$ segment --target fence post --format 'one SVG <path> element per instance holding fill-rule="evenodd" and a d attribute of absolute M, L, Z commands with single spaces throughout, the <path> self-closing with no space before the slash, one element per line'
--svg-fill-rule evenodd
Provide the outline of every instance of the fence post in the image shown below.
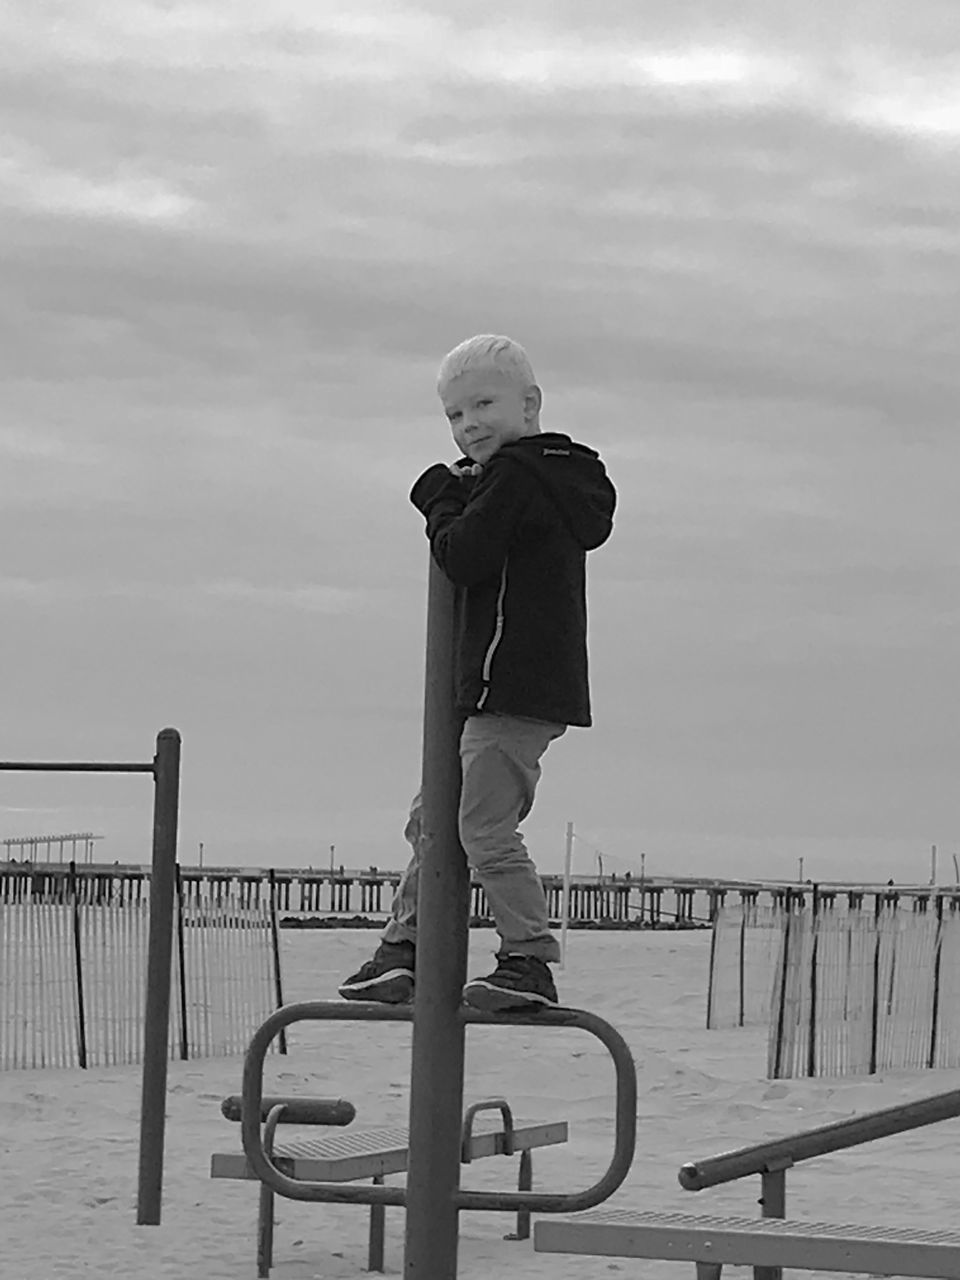
<path fill-rule="evenodd" d="M 160 1225 L 161 1212 L 172 947 L 173 915 L 179 800 L 180 734 L 169 727 L 158 734 L 154 764 L 155 791 L 152 870 L 150 884 L 149 939 L 141 1106 L 137 1225 Z"/>
<path fill-rule="evenodd" d="M 270 893 L 270 921 L 273 964 L 274 989 L 277 1008 L 283 1007 L 284 1002 L 282 983 L 282 976 L 276 901 L 276 882 L 274 869 L 270 867 L 268 874 Z M 279 1052 L 283 1055 L 287 1054 L 286 1028 L 282 1028 L 279 1034 Z"/>
<path fill-rule="evenodd" d="M 706 1016 L 706 1029 L 713 1029 L 713 1012 L 716 966 L 717 937 L 723 910 L 717 912 L 712 923 L 709 961 L 708 984 Z"/>
<path fill-rule="evenodd" d="M 932 1011 L 927 1066 L 931 1069 L 936 1068 L 937 1058 L 937 1044 L 939 1028 L 939 1011 L 941 976 L 943 918 L 943 896 L 938 894 L 936 900 L 937 928 L 935 946 Z"/>
<path fill-rule="evenodd" d="M 781 951 L 781 971 L 779 975 L 779 1004 L 777 1015 L 771 1078 L 781 1078 L 782 1074 L 788 980 L 790 959 L 790 947 L 793 911 L 791 890 L 787 889 L 785 893 L 783 935 Z"/>
<path fill-rule="evenodd" d="M 80 909 L 78 897 L 78 886 L 75 862 L 71 861 L 69 865 L 69 878 L 72 909 L 73 936 L 77 997 L 78 1065 L 85 1070 L 88 1064 L 86 1032 L 85 998 L 84 993 Z"/>
<path fill-rule="evenodd" d="M 880 922 L 881 901 L 878 893 L 874 899 L 875 915 L 875 942 L 873 962 L 873 983 L 871 1021 L 871 1035 L 869 1069 L 869 1074 L 876 1074 L 877 1068 L 878 1035 L 879 1031 L 879 998 L 881 933 Z"/>
<path fill-rule="evenodd" d="M 185 948 L 185 934 L 183 888 L 179 865 L 175 866 L 176 905 L 177 911 L 177 936 L 179 979 L 179 1010 L 181 1027 L 180 1036 L 180 1058 L 185 1061 L 189 1059 L 189 1041 L 187 1015 Z"/>
<path fill-rule="evenodd" d="M 817 1054 L 816 1049 L 818 1004 L 817 1006 L 818 983 L 819 911 L 819 900 L 818 885 L 814 884 L 812 888 L 811 945 L 810 998 L 810 1007 L 808 1027 L 807 1066 L 806 1074 L 810 1077 L 815 1077 L 817 1072 Z"/>

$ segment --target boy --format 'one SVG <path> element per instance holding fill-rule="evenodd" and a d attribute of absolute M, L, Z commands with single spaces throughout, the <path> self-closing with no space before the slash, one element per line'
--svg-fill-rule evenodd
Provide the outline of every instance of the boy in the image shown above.
<path fill-rule="evenodd" d="M 463 455 L 453 467 L 435 463 L 414 484 L 410 499 L 423 514 L 434 560 L 457 587 L 456 707 L 464 718 L 460 743 L 462 779 L 458 832 L 469 863 L 482 885 L 500 938 L 496 971 L 464 986 L 464 1001 L 480 1009 L 505 1010 L 558 1003 L 549 966 L 561 957 L 550 929 L 543 887 L 517 828 L 531 810 L 544 751 L 571 726 L 590 726 L 586 635 L 585 552 L 601 545 L 611 533 L 616 493 L 596 452 L 559 433 L 541 433 L 539 418 L 542 396 L 524 349 L 507 337 L 480 334 L 455 347 L 441 362 L 437 388 L 455 440 Z M 421 798 L 416 797 L 404 835 L 415 851 L 394 898 L 392 915 L 374 957 L 338 988 L 344 998 L 399 1003 L 412 998 L 415 978 L 416 904 Z"/>

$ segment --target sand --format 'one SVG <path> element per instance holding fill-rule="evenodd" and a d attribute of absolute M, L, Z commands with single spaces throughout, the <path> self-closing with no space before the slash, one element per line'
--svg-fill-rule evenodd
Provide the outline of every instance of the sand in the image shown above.
<path fill-rule="evenodd" d="M 4 1280 L 58 1280 L 62 1277 L 228 1280 L 255 1276 L 256 1184 L 209 1179 L 210 1154 L 239 1146 L 239 1129 L 220 1117 L 219 1100 L 240 1089 L 240 1057 L 170 1064 L 163 1225 L 135 1226 L 140 1074 L 137 1067 L 7 1072 L 1 1075 L 0 1274 Z M 638 1146 L 632 1171 L 612 1205 L 758 1214 L 759 1179 L 691 1195 L 680 1188 L 675 1174 L 683 1161 L 959 1086 L 960 1070 L 853 1080 L 767 1081 L 764 1030 L 705 1031 L 704 1022 L 708 933 L 571 934 L 566 971 L 559 976 L 563 1002 L 597 1012 L 621 1029 L 636 1056 L 639 1081 Z M 505 1094 L 520 1120 L 568 1119 L 570 1144 L 535 1153 L 536 1186 L 565 1191 L 595 1181 L 608 1162 L 612 1139 L 612 1069 L 601 1045 L 580 1031 L 471 1028 L 468 1034 L 467 1100 Z M 885 1222 L 934 1227 L 955 1221 L 960 1122 L 953 1121 L 803 1164 L 787 1175 L 787 1208 L 792 1216 L 841 1222 Z M 358 1123 L 406 1123 L 410 1027 L 325 1023 L 292 1028 L 290 1055 L 271 1058 L 266 1090 L 349 1097 L 357 1105 Z M 504 1215 L 463 1214 L 458 1275 L 464 1280 L 637 1277 L 653 1280 L 692 1275 L 692 1265 L 536 1255 L 531 1244 L 503 1241 L 513 1222 Z M 340 1280 L 365 1274 L 366 1209 L 279 1201 L 274 1280 Z M 287 999 L 330 998 L 338 977 L 367 957 L 374 937 L 368 932 L 283 932 Z M 467 1186 L 515 1186 L 514 1160 L 484 1161 L 464 1171 Z M 387 1210 L 387 1274 L 402 1274 L 403 1210 Z M 494 934 L 476 930 L 471 936 L 471 972 L 487 967 Z"/>

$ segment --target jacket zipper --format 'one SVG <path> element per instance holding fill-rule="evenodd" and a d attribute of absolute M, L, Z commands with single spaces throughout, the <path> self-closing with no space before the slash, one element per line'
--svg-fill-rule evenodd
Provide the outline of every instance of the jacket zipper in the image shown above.
<path fill-rule="evenodd" d="M 477 704 L 477 711 L 482 710 L 490 690 L 490 676 L 493 657 L 502 637 L 504 621 L 504 612 L 503 607 L 507 582 L 507 562 L 505 561 L 502 572 L 496 607 L 496 618 L 493 636 L 485 654 L 481 672 L 481 677 L 484 687 Z"/>

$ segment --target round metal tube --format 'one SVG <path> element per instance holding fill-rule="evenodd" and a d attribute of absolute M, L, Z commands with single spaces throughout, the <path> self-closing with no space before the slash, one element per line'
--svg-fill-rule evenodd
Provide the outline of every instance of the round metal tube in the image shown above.
<path fill-rule="evenodd" d="M 430 557 L 429 569 L 422 765 L 422 837 L 418 888 L 416 986 L 413 1023 L 404 1280 L 456 1280 L 459 1211 L 455 1198 L 459 1185 L 464 1063 L 464 1025 L 458 1016 L 466 977 L 469 906 L 469 872 L 459 837 L 458 816 L 461 776 L 459 752 L 460 721 L 454 705 L 454 587 Z"/>
<path fill-rule="evenodd" d="M 747 1147 L 683 1165 L 678 1175 L 681 1186 L 690 1191 L 700 1190 L 789 1163 L 794 1163 L 947 1119 L 960 1116 L 960 1089 L 811 1129 L 794 1135 Z"/>
<path fill-rule="evenodd" d="M 616 1132 L 614 1153 L 609 1168 L 599 1181 L 582 1191 L 571 1193 L 549 1193 L 510 1191 L 486 1192 L 451 1191 L 456 1206 L 465 1209 L 504 1210 L 526 1209 L 533 1212 L 576 1212 L 599 1205 L 619 1187 L 630 1168 L 635 1147 L 637 1083 L 632 1054 L 619 1032 L 595 1014 L 576 1009 L 552 1008 L 529 1013 L 495 1014 L 461 1008 L 458 1017 L 462 1025 L 516 1026 L 583 1030 L 600 1038 L 613 1057 L 616 1073 Z M 267 1050 L 281 1029 L 296 1021 L 413 1021 L 413 1009 L 405 1006 L 326 1001 L 288 1005 L 270 1015 L 252 1036 L 244 1064 L 241 1121 L 242 1144 L 252 1172 L 275 1192 L 294 1200 L 397 1205 L 407 1204 L 407 1189 L 400 1186 L 373 1186 L 293 1179 L 276 1168 L 263 1148 L 259 1120 L 263 1110 L 262 1074 Z"/>
<path fill-rule="evenodd" d="M 159 1225 L 161 1210 L 165 1124 L 168 1041 L 179 796 L 180 734 L 169 727 L 158 734 L 154 774 L 155 788 L 153 851 L 150 891 L 149 933 L 141 1107 L 137 1216 L 138 1225 Z"/>
<path fill-rule="evenodd" d="M 155 773 L 154 763 L 141 763 L 119 762 L 114 763 L 94 762 L 6 762 L 0 762 L 0 770 L 5 771 L 82 772 L 110 772 L 119 773 L 132 772 Z"/>

